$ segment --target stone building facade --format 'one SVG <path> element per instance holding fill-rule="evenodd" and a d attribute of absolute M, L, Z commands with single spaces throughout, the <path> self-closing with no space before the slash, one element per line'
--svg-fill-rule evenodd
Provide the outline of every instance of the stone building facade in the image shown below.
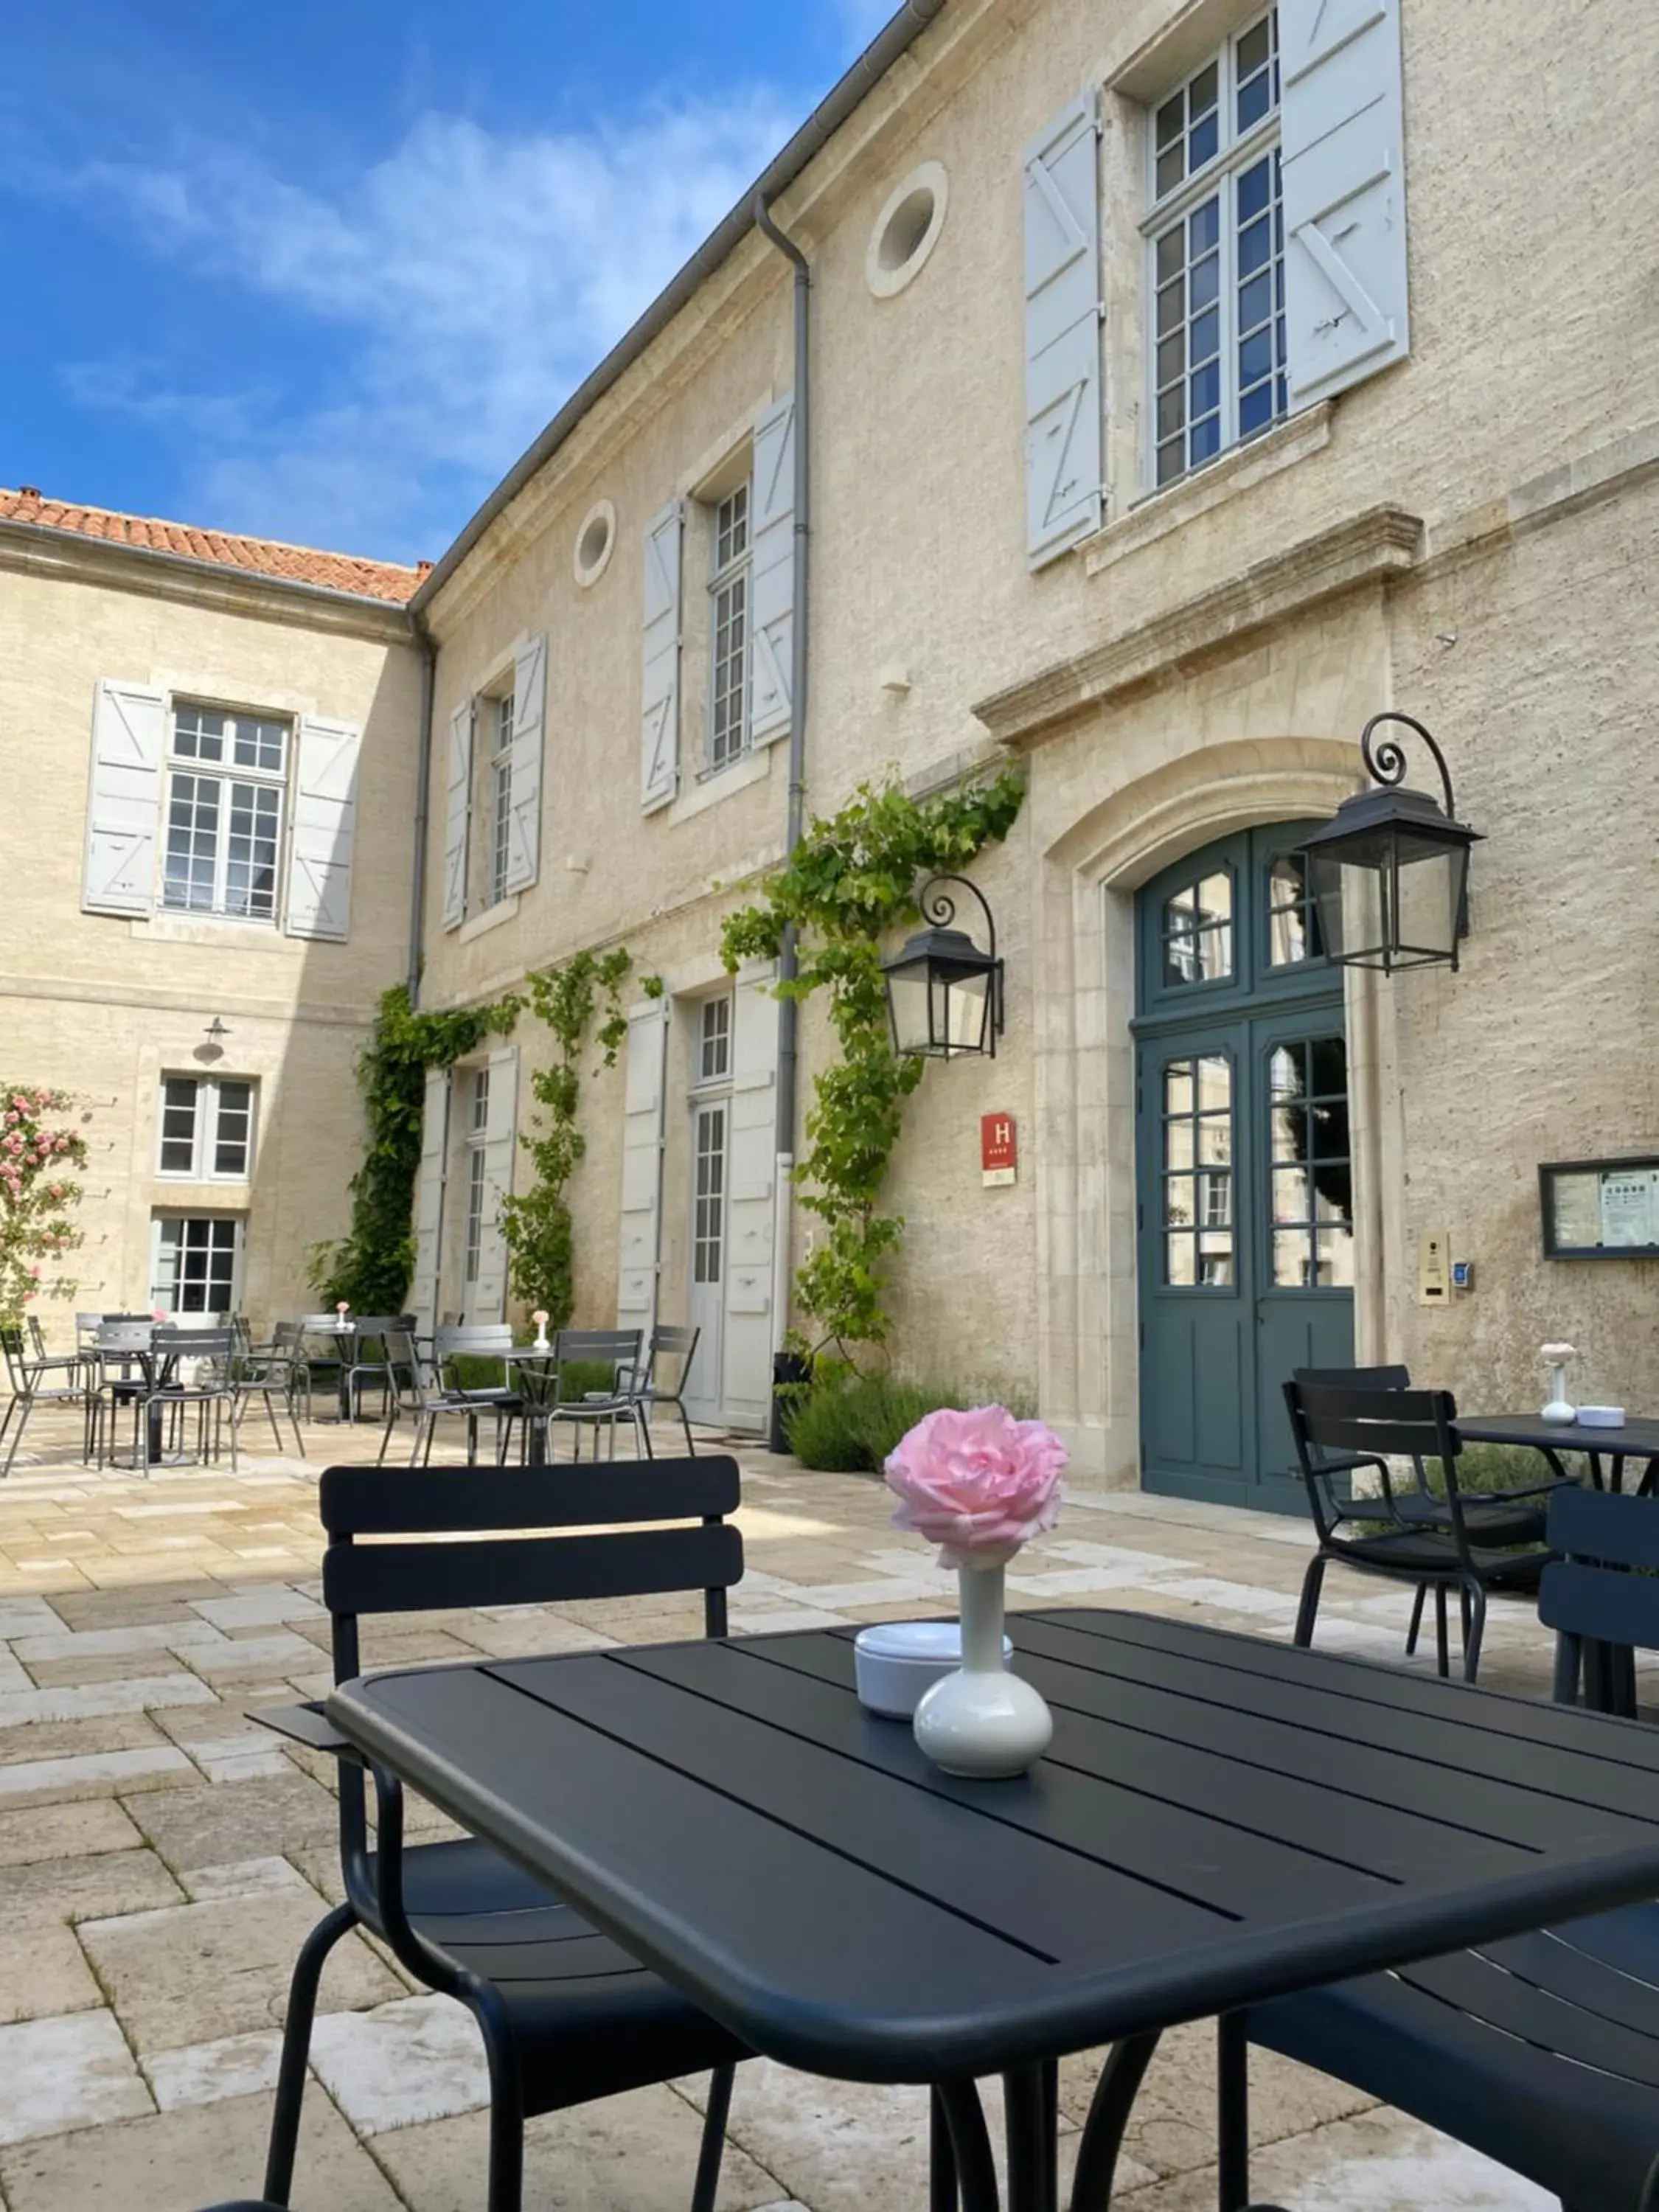
<path fill-rule="evenodd" d="M 1289 1498 L 1276 1381 L 1301 1360 L 1402 1359 L 1471 1405 L 1530 1404 L 1542 1336 L 1580 1344 L 1586 1395 L 1645 1406 L 1658 1389 L 1649 1260 L 1546 1261 L 1538 1228 L 1540 1162 L 1659 1152 L 1650 983 L 1630 926 L 1651 902 L 1655 802 L 1639 760 L 1656 690 L 1644 586 L 1659 517 L 1651 283 L 1629 245 L 1652 211 L 1638 104 L 1608 94 L 1652 72 L 1659 27 L 1638 11 L 1554 0 L 1519 14 L 1491 0 L 914 0 L 763 180 L 770 213 L 811 269 L 809 362 L 797 358 L 792 265 L 741 209 L 557 419 L 412 596 L 412 625 L 436 653 L 420 891 L 423 1004 L 465 1006 L 582 948 L 624 944 L 665 995 L 638 1002 L 621 1065 L 587 1089 L 588 1153 L 574 1188 L 581 1319 L 699 1323 L 698 1411 L 755 1426 L 812 1220 L 790 1206 L 769 977 L 720 969 L 719 923 L 786 851 L 791 738 L 800 736 L 810 808 L 830 813 L 866 779 L 929 791 L 1012 757 L 1029 781 L 1013 835 L 975 866 L 1007 959 L 1007 1023 L 994 1059 L 933 1066 L 909 1107 L 889 1194 L 908 1224 L 894 1282 L 896 1363 L 963 1388 L 1030 1391 L 1091 1479 L 1269 1504 Z M 1462 816 L 1481 831 L 1460 971 L 1346 976 L 1321 958 L 1293 855 L 1301 833 L 1361 785 L 1358 732 L 1381 708 L 1419 714 L 1446 748 Z M 416 1301 L 430 1314 L 496 1314 L 506 1295 L 495 1204 L 516 1176 L 534 1032 L 431 1085 Z M 418 749 L 414 653 L 357 640 L 358 666 L 408 712 L 386 792 L 408 824 Z M 806 699 L 795 696 L 797 453 L 805 396 L 811 517 Z M 377 982 L 398 973 L 410 861 L 386 857 Z M 1018 1126 L 1018 1181 L 981 1182 L 979 1122 L 994 1111 Z M 1425 1238 L 1470 1267 L 1470 1288 L 1422 1303 Z M 358 945 L 295 953 L 294 993 L 326 957 L 359 970 Z M 327 984 L 331 1009 L 367 1005 L 366 979 Z M 810 1011 L 801 1036 L 808 1084 L 827 1047 Z M 295 1241 L 330 1232 L 295 1188 Z"/>

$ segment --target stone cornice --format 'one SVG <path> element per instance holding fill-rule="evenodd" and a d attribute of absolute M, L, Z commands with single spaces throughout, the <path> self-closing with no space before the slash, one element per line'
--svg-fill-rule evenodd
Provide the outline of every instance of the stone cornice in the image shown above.
<path fill-rule="evenodd" d="M 976 704 L 972 711 L 994 738 L 1021 748 L 1042 741 L 1081 712 L 1143 684 L 1164 679 L 1289 616 L 1408 570 L 1419 558 L 1425 530 L 1421 519 L 1394 505 L 1380 505 L 1275 553 L 1229 580 L 1103 641 Z"/>
<path fill-rule="evenodd" d="M 389 643 L 410 644 L 416 631 L 406 608 L 313 586 L 264 576 L 147 547 L 124 544 L 7 519 L 0 521 L 0 569 L 167 600 L 276 623 Z"/>

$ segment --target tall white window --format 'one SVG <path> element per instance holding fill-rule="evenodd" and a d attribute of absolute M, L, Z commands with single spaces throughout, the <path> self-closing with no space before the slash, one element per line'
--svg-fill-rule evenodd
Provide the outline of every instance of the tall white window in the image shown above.
<path fill-rule="evenodd" d="M 750 723 L 750 485 L 745 482 L 718 503 L 714 509 L 712 571 L 712 659 L 709 728 L 709 766 L 716 770 L 731 763 L 747 749 Z"/>
<path fill-rule="evenodd" d="M 167 769 L 163 905 L 170 910 L 257 921 L 276 920 L 289 729 L 285 723 L 179 702 L 173 710 Z"/>
<path fill-rule="evenodd" d="M 162 1176 L 203 1181 L 246 1182 L 252 1170 L 255 1085 L 245 1079 L 168 1077 L 163 1080 L 157 1172 Z"/>
<path fill-rule="evenodd" d="M 500 904 L 506 897 L 511 842 L 512 805 L 512 751 L 516 698 L 511 690 L 504 696 L 482 702 L 490 720 L 493 739 L 490 763 L 491 791 L 490 905 Z"/>
<path fill-rule="evenodd" d="M 245 1219 L 234 1215 L 182 1216 L 160 1214 L 153 1218 L 151 1297 L 154 1309 L 167 1312 L 228 1315 L 235 1312 L 239 1300 Z"/>
<path fill-rule="evenodd" d="M 1224 46 L 1154 109 L 1152 138 L 1151 214 L 1143 227 L 1148 242 L 1153 479 L 1158 486 L 1174 481 L 1239 441 L 1257 434 L 1286 412 L 1285 310 L 1279 137 L 1279 72 L 1276 10 L 1270 10 Z"/>
<path fill-rule="evenodd" d="M 483 1232 L 487 1187 L 487 1152 L 490 1073 L 486 1066 L 473 1072 L 465 1136 L 467 1152 L 467 1191 L 464 1239 L 465 1282 L 469 1286 L 477 1283 Z"/>

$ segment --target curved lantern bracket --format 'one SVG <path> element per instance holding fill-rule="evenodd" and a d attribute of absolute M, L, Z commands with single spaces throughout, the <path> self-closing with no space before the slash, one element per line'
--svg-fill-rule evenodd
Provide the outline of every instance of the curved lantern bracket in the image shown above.
<path fill-rule="evenodd" d="M 927 878 L 915 896 L 924 927 L 896 954 L 882 962 L 894 1050 L 903 1056 L 951 1058 L 977 1054 L 995 1058 L 997 1036 L 1005 1026 L 1004 963 L 998 953 L 994 920 L 984 895 L 965 877 L 944 872 Z M 985 921 L 988 950 L 957 926 L 958 893 L 966 893 L 977 906 Z"/>
<path fill-rule="evenodd" d="M 917 904 L 923 919 L 939 928 L 951 928 L 956 921 L 956 902 L 944 886 L 953 885 L 967 892 L 978 905 L 987 928 L 991 982 L 990 1018 L 988 1026 L 988 1054 L 995 1058 L 995 1039 L 1005 1029 L 1005 963 L 998 955 L 994 918 L 982 891 L 967 878 L 951 874 L 942 874 L 928 878 L 917 895 Z"/>
<path fill-rule="evenodd" d="M 1374 783 L 1387 789 L 1403 785 L 1407 769 L 1406 754 L 1397 741 L 1386 738 L 1374 744 L 1374 734 L 1381 726 L 1393 722 L 1410 729 L 1424 744 L 1438 769 L 1445 797 L 1444 811 L 1449 821 L 1455 821 L 1456 812 L 1452 781 L 1444 756 L 1429 729 L 1413 715 L 1396 710 L 1384 710 L 1371 717 L 1364 726 L 1360 736 L 1360 747 L 1364 765 Z"/>

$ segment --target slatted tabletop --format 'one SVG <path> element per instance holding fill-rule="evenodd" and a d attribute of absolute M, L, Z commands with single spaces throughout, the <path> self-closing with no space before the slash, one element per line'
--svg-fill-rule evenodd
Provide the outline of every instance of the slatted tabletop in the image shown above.
<path fill-rule="evenodd" d="M 791 2064 L 845 2078 L 913 2082 L 988 2073 L 1659 1893 L 1659 1731 L 1152 1616 L 1073 1609 L 1010 1619 L 1020 1668 L 1055 1711 L 1052 1750 L 1024 1781 L 981 1784 L 948 1778 L 925 1762 L 907 1725 L 871 1718 L 856 1703 L 850 1632 L 822 1632 L 387 1674 L 343 1686 L 328 1702 L 341 1732 L 568 1899 L 757 2049 Z"/>
<path fill-rule="evenodd" d="M 1601 1461 L 1611 1461 L 1610 1488 L 1620 1490 L 1626 1458 L 1647 1460 L 1648 1468 L 1640 1487 L 1644 1494 L 1650 1488 L 1659 1464 L 1659 1420 L 1632 1418 L 1616 1428 L 1546 1422 L 1536 1414 L 1459 1415 L 1455 1425 L 1464 1442 L 1528 1446 L 1552 1458 L 1562 1452 L 1588 1455 L 1596 1486 L 1601 1486 Z"/>

